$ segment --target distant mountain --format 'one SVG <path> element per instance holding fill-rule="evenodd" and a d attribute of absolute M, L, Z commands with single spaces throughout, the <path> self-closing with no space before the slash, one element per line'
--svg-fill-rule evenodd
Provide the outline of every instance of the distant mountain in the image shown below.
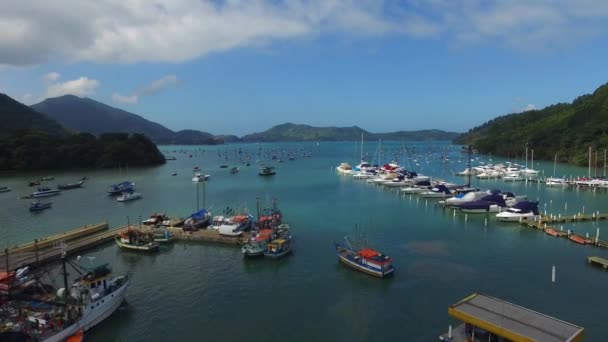
<path fill-rule="evenodd" d="M 241 138 L 242 141 L 249 142 L 297 141 L 349 141 L 361 139 L 361 133 L 367 139 L 400 140 L 452 140 L 457 137 L 460 133 L 446 132 L 438 130 L 404 131 L 389 133 L 371 133 L 357 126 L 347 127 L 316 127 L 298 124 L 287 123 L 281 125 L 275 126 L 263 132 L 246 135 Z"/>
<path fill-rule="evenodd" d="M 0 119 L 3 123 L 0 126 L 0 134 L 3 135 L 12 133 L 21 130 L 32 130 L 44 132 L 53 135 L 64 135 L 68 133 L 60 124 L 51 118 L 19 102 L 4 94 L 0 94 Z"/>
<path fill-rule="evenodd" d="M 241 142 L 241 138 L 235 135 L 216 135 L 215 138 L 221 140 L 225 143 L 234 143 Z"/>
<path fill-rule="evenodd" d="M 529 148 L 534 149 L 536 159 L 553 160 L 555 153 L 560 161 L 583 165 L 587 165 L 589 148 L 604 150 L 608 144 L 608 84 L 603 84 L 591 94 L 580 96 L 571 103 L 561 103 L 549 106 L 541 110 L 534 110 L 500 116 L 470 130 L 455 140 L 458 144 L 471 144 L 481 152 L 505 156 L 521 155 L 527 143 Z"/>
<path fill-rule="evenodd" d="M 96 101 L 88 98 L 82 98 L 72 95 L 67 95 L 59 97 L 46 99 L 40 103 L 34 104 L 32 108 L 56 120 L 64 126 L 75 131 L 90 133 L 96 135 L 111 132 L 139 133 L 147 136 L 157 144 L 217 144 L 222 142 L 208 133 L 191 130 L 175 132 L 155 122 L 150 121 L 140 116 Z"/>

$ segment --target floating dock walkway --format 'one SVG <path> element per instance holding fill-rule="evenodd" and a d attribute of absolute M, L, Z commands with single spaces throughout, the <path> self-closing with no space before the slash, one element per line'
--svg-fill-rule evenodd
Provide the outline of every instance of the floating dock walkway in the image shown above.
<path fill-rule="evenodd" d="M 601 266 L 603 269 L 608 270 L 608 260 L 603 258 L 594 256 L 591 256 L 587 258 L 587 261 L 589 264 Z"/>
<path fill-rule="evenodd" d="M 39 266 L 59 260 L 64 249 L 67 255 L 72 255 L 89 250 L 102 244 L 112 241 L 117 234 L 129 228 L 128 226 L 110 229 L 106 221 L 98 224 L 84 226 L 48 237 L 37 239 L 31 242 L 5 249 L 0 255 L 0 271 L 13 270 L 27 266 Z M 208 243 L 216 243 L 231 246 L 240 246 L 250 239 L 250 233 L 244 233 L 239 237 L 221 236 L 217 230 L 211 229 L 203 229 L 196 231 L 184 231 L 179 227 L 169 227 L 157 228 L 142 226 L 142 231 L 151 232 L 156 230 L 165 229 L 171 232 L 177 241 L 188 241 Z M 129 227 L 133 229 L 138 229 L 134 225 Z"/>
<path fill-rule="evenodd" d="M 558 228 L 549 225 L 560 223 L 594 221 L 608 219 L 608 214 L 593 213 L 591 216 L 582 214 L 570 216 L 543 215 L 539 220 L 533 221 L 520 221 L 519 223 L 528 227 L 541 230 L 548 234 L 552 233 L 553 236 L 567 238 L 576 243 L 595 247 L 608 248 L 608 241 L 599 239 L 599 230 L 595 237 L 584 236 L 570 232 L 564 231 Z"/>

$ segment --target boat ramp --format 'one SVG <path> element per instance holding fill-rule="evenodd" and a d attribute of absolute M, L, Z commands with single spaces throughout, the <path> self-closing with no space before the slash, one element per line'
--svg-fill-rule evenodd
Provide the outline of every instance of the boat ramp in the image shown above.
<path fill-rule="evenodd" d="M 492 297 L 480 293 L 476 293 L 448 307 L 448 314 L 462 323 L 454 329 L 450 328 L 448 332 L 440 336 L 439 340 L 444 342 L 487 341 L 492 341 L 499 337 L 510 341 L 527 342 L 541 341 L 546 342 L 579 342 L 583 341 L 584 328 L 523 307 Z"/>
<path fill-rule="evenodd" d="M 0 254 L 0 271 L 12 270 L 27 266 L 38 266 L 59 260 L 63 250 L 68 255 L 84 252 L 100 245 L 113 241 L 115 236 L 130 227 L 126 226 L 109 229 L 107 221 L 98 224 L 88 225 L 47 237 L 40 238 L 28 243 L 7 248 Z M 151 232 L 160 229 L 165 229 L 171 232 L 176 240 L 219 244 L 236 246 L 240 246 L 250 239 L 249 233 L 244 232 L 240 237 L 221 236 L 217 230 L 209 229 L 203 229 L 196 231 L 185 231 L 180 227 L 170 227 L 156 228 L 144 226 L 139 228 L 145 232 Z M 130 229 L 137 229 L 136 226 L 131 225 Z"/>

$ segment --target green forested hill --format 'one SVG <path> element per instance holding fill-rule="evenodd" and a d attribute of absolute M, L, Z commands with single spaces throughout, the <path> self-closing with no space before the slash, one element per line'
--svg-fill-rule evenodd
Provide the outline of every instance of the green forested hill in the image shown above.
<path fill-rule="evenodd" d="M 68 133 L 59 123 L 43 114 L 42 114 L 19 102 L 4 94 L 0 94 L 0 119 L 2 123 L 0 126 L 0 135 L 5 135 L 20 130 L 32 130 L 39 131 L 54 135 L 63 135 Z"/>
<path fill-rule="evenodd" d="M 552 160 L 556 152 L 560 161 L 583 165 L 587 165 L 588 147 L 603 151 L 608 145 L 608 84 L 600 86 L 593 94 L 580 96 L 571 103 L 562 103 L 549 106 L 541 110 L 535 110 L 501 116 L 487 122 L 482 125 L 472 129 L 455 140 L 456 143 L 472 145 L 482 153 L 491 153 L 504 156 L 510 156 L 521 155 L 526 145 L 534 150 L 537 159 Z"/>
<path fill-rule="evenodd" d="M 287 123 L 275 126 L 265 131 L 244 136 L 240 139 L 247 142 L 254 142 L 263 141 L 267 142 L 276 141 L 345 141 L 360 140 L 363 133 L 365 139 L 372 140 L 380 138 L 386 140 L 453 140 L 459 133 L 448 132 L 437 130 L 403 131 L 388 133 L 371 133 L 357 126 L 347 127 L 317 127 L 299 124 Z"/>

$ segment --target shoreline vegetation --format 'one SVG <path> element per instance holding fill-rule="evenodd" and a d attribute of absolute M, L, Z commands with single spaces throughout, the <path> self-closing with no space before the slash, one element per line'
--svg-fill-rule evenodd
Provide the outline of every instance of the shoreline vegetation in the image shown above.
<path fill-rule="evenodd" d="M 135 167 L 160 165 L 166 162 L 164 156 L 150 139 L 141 134 L 115 133 L 108 133 L 102 134 L 98 137 L 88 133 L 78 133 L 70 135 L 53 135 L 42 131 L 26 130 L 20 130 L 0 137 L 0 171 L 27 171 L 53 169 L 88 168 L 113 168 L 127 165 Z"/>

